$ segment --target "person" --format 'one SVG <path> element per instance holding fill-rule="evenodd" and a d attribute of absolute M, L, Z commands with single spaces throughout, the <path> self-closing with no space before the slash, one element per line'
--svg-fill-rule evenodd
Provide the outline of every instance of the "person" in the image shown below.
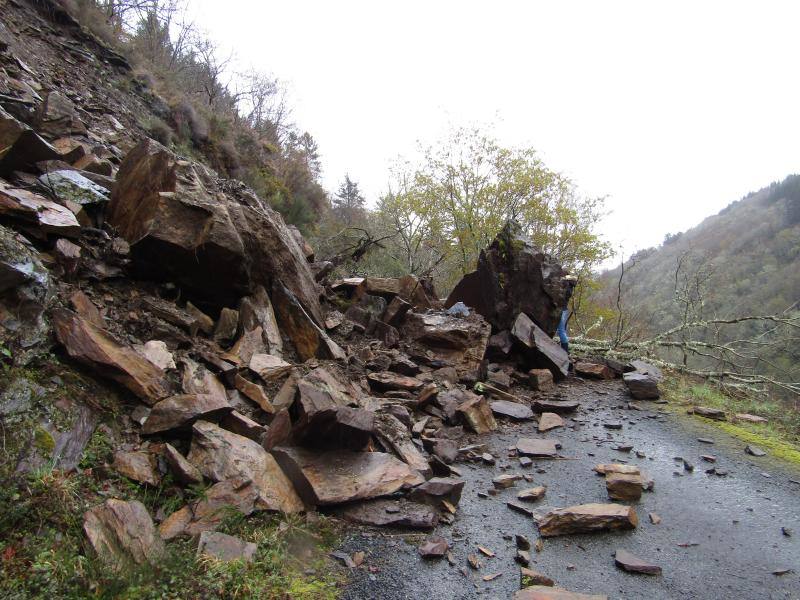
<path fill-rule="evenodd" d="M 566 275 L 563 280 L 565 285 L 565 298 L 560 321 L 557 330 L 557 334 L 559 338 L 561 347 L 563 348 L 565 352 L 569 353 L 569 340 L 567 332 L 567 323 L 569 316 L 569 302 L 572 296 L 575 287 L 577 283 L 577 278 L 572 275 Z"/>

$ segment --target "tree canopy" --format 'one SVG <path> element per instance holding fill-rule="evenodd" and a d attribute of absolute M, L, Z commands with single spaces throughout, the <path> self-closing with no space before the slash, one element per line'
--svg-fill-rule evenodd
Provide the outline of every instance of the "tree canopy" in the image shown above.
<path fill-rule="evenodd" d="M 416 165 L 404 161 L 396 165 L 390 190 L 380 199 L 377 210 L 382 226 L 396 232 L 392 256 L 412 273 L 427 275 L 436 270 L 444 287 L 449 287 L 462 275 L 474 269 L 480 251 L 489 244 L 507 220 L 516 220 L 542 249 L 570 269 L 587 273 L 608 255 L 609 247 L 597 234 L 595 228 L 602 213 L 603 198 L 582 198 L 569 178 L 546 167 L 533 148 L 508 148 L 478 128 L 458 128 L 440 142 L 422 149 L 422 160 Z"/>

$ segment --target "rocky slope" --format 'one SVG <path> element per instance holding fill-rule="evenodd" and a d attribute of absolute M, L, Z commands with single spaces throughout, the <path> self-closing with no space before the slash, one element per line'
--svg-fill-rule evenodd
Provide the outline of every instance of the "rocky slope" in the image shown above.
<path fill-rule="evenodd" d="M 18 486 L 1 498 L 6 508 L 4 567 L 25 582 L 44 528 L 31 530 L 32 479 L 82 491 L 63 505 L 84 508 L 83 515 L 48 513 L 46 531 L 73 537 L 78 522 L 85 540 L 73 556 L 90 558 L 118 573 L 148 565 L 156 571 L 186 538 L 211 557 L 251 559 L 264 549 L 215 531 L 226 526 L 231 510 L 239 516 L 330 512 L 347 521 L 428 529 L 454 519 L 463 482 L 454 463 L 478 456 L 474 438 L 497 429 L 496 415 L 543 414 L 544 425 L 569 407 L 550 396 L 555 382 L 568 376 L 569 358 L 550 337 L 563 296 L 562 271 L 510 225 L 482 256 L 485 264 L 462 285 L 482 288 L 481 302 L 454 302 L 446 311 L 430 288 L 413 277 L 327 280 L 329 265 L 318 261 L 303 237 L 251 190 L 148 139 L 140 124 L 158 111 L 158 100 L 139 90 L 124 59 L 101 44 L 52 3 L 5 1 L 0 30 L 0 345 L 4 358 L 0 408 L 5 444 L 2 475 Z M 518 449 L 520 456 L 554 454 L 555 448 L 534 441 Z M 586 517 L 589 526 L 615 508 L 602 507 Z M 589 365 L 584 368 L 610 377 L 609 366 Z"/>

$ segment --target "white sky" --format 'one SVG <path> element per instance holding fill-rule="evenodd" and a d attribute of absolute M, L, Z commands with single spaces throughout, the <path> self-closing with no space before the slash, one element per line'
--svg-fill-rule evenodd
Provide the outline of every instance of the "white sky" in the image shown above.
<path fill-rule="evenodd" d="M 325 187 L 334 191 L 347 171 L 360 185 L 371 202 L 385 189 L 390 162 L 399 155 L 413 157 L 418 140 L 434 142 L 450 124 L 493 123 L 491 132 L 504 143 L 533 145 L 550 167 L 570 175 L 585 195 L 606 196 L 610 213 L 600 228 L 605 237 L 628 252 L 660 243 L 665 234 L 685 230 L 740 197 L 800 169 L 800 2 L 792 1 L 520 1 L 329 1 L 189 0 L 197 23 L 226 49 L 234 51 L 239 65 L 266 70 L 288 84 L 294 121 L 317 139 L 322 153 Z"/>

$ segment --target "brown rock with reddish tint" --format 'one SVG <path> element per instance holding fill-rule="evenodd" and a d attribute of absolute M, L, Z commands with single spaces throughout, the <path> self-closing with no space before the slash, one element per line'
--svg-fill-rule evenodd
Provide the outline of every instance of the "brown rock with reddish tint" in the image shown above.
<path fill-rule="evenodd" d="M 213 530 L 234 511 L 246 516 L 255 511 L 259 496 L 258 487 L 249 479 L 234 478 L 217 483 L 209 488 L 200 500 L 177 510 L 164 520 L 159 527 L 159 533 L 162 539 L 167 540 L 183 535 L 193 537 L 204 531 Z"/>
<path fill-rule="evenodd" d="M 234 409 L 226 401 L 216 396 L 202 394 L 184 394 L 170 397 L 157 403 L 151 411 L 142 427 L 142 433 L 148 435 L 178 429 L 186 429 L 198 419 L 215 420 Z"/>
<path fill-rule="evenodd" d="M 651 374 L 634 371 L 623 374 L 623 380 L 629 391 L 634 398 L 643 400 L 650 399 L 657 399 L 661 396 L 658 386 L 658 380 Z"/>
<path fill-rule="evenodd" d="M 206 478 L 218 482 L 236 478 L 249 479 L 254 483 L 258 493 L 256 508 L 292 513 L 302 511 L 304 507 L 288 478 L 283 473 L 272 456 L 265 451 L 259 444 L 249 439 L 225 430 L 211 423 L 199 421 L 194 424 L 191 448 L 188 458 Z"/>
<path fill-rule="evenodd" d="M 77 290 L 69 298 L 70 304 L 73 308 L 81 317 L 99 328 L 104 328 L 104 322 L 99 310 L 84 292 Z"/>
<path fill-rule="evenodd" d="M 131 246 L 131 256 L 137 273 L 147 278 L 171 281 L 185 289 L 220 306 L 233 306 L 240 298 L 260 285 L 267 285 L 279 279 L 299 302 L 314 323 L 321 324 L 323 320 L 319 299 L 319 287 L 308 264 L 291 232 L 279 215 L 243 185 L 229 185 L 222 189 L 213 173 L 200 164 L 182 160 L 153 140 L 144 140 L 126 156 L 120 167 L 109 207 L 108 221 Z"/>
<path fill-rule="evenodd" d="M 130 479 L 153 486 L 158 486 L 161 480 L 157 470 L 157 465 L 154 457 L 148 452 L 141 451 L 125 452 L 119 452 L 115 453 L 113 463 L 113 468 L 122 475 Z"/>
<path fill-rule="evenodd" d="M 564 426 L 564 421 L 559 415 L 549 412 L 545 412 L 541 414 L 538 425 L 538 432 L 545 432 L 555 428 Z"/>
<path fill-rule="evenodd" d="M 412 489 L 408 498 L 440 508 L 442 500 L 446 500 L 455 506 L 459 504 L 465 483 L 465 480 L 453 477 L 435 477 Z"/>
<path fill-rule="evenodd" d="M 260 443 L 267 431 L 267 428 L 251 419 L 245 415 L 235 411 L 226 414 L 220 419 L 219 424 L 222 428 Z"/>
<path fill-rule="evenodd" d="M 178 482 L 187 486 L 202 483 L 203 479 L 202 475 L 196 467 L 191 463 L 170 444 L 165 444 L 163 455 L 173 475 Z"/>
<path fill-rule="evenodd" d="M 535 585 L 522 589 L 514 594 L 513 600 L 608 600 L 608 596 L 604 595 L 585 594 L 574 592 L 558 587 L 549 587 L 546 585 Z"/>
<path fill-rule="evenodd" d="M 72 135 L 87 135 L 86 127 L 80 119 L 74 105 L 67 97 L 56 91 L 50 91 L 37 111 L 34 124 L 34 128 L 45 137 L 52 138 L 57 138 Z"/>
<path fill-rule="evenodd" d="M 521 584 L 523 587 L 530 586 L 546 586 L 550 587 L 554 586 L 554 580 L 539 572 L 529 568 L 521 567 L 520 572 Z"/>
<path fill-rule="evenodd" d="M 238 327 L 239 315 L 238 311 L 225 307 L 221 311 L 213 333 L 213 339 L 218 342 L 225 343 L 232 341 L 235 337 Z"/>
<path fill-rule="evenodd" d="M 237 373 L 234 377 L 234 387 L 246 397 L 254 402 L 264 411 L 269 414 L 275 413 L 275 409 L 268 397 L 262 386 L 252 382 Z"/>
<path fill-rule="evenodd" d="M 51 313 L 56 336 L 66 349 L 70 357 L 93 368 L 101 375 L 116 381 L 129 389 L 147 404 L 152 405 L 169 394 L 163 371 L 141 356 L 130 347 L 121 345 L 106 332 L 67 309 L 56 309 Z"/>
<path fill-rule="evenodd" d="M 363 448 L 368 442 L 375 429 L 373 412 L 358 407 L 359 394 L 352 385 L 340 381 L 328 371 L 319 367 L 298 382 L 298 397 L 294 404 L 293 413 L 296 417 L 293 430 L 293 438 L 300 443 L 323 448 L 345 448 L 356 450 Z"/>
<path fill-rule="evenodd" d="M 261 442 L 262 446 L 268 451 L 275 447 L 286 443 L 291 437 L 292 423 L 287 409 L 281 409 L 276 413 L 268 427 L 266 433 L 263 437 Z"/>
<path fill-rule="evenodd" d="M 375 436 L 385 449 L 392 452 L 412 468 L 416 470 L 426 477 L 431 477 L 432 471 L 426 458 L 413 442 L 408 428 L 393 415 L 381 412 L 374 417 L 374 424 Z"/>
<path fill-rule="evenodd" d="M 268 354 L 253 354 L 248 365 L 249 369 L 258 375 L 265 381 L 269 382 L 279 378 L 289 372 L 292 368 L 292 364 L 287 362 L 276 356 Z"/>
<path fill-rule="evenodd" d="M 647 562 L 624 550 L 617 550 L 615 554 L 615 564 L 620 568 L 628 572 L 639 573 L 650 575 L 661 575 L 662 569 L 660 566 Z"/>
<path fill-rule="evenodd" d="M 406 341 L 418 343 L 430 349 L 439 359 L 449 362 L 455 367 L 458 377 L 475 377 L 483 360 L 491 331 L 491 327 L 480 315 L 472 314 L 468 317 L 458 317 L 440 313 L 425 313 L 409 312 L 406 317 L 401 333 Z"/>
<path fill-rule="evenodd" d="M 418 529 L 433 529 L 439 522 L 438 512 L 432 507 L 425 504 L 401 500 L 378 499 L 349 504 L 335 512 L 336 516 L 345 520 L 365 525 L 378 526 L 403 527 Z"/>
<path fill-rule="evenodd" d="M 290 478 L 301 497 L 310 505 L 328 505 L 389 495 L 404 488 L 424 483 L 424 479 L 418 472 L 391 455 L 378 452 L 352 452 L 343 450 L 319 452 L 293 447 L 276 447 L 272 452 L 283 470 Z"/>
<path fill-rule="evenodd" d="M 556 379 L 562 379 L 567 377 L 570 362 L 568 354 L 546 333 L 540 328 L 524 313 L 520 313 L 514 322 L 511 331 L 512 336 L 519 342 L 525 350 L 525 355 L 531 366 L 549 369 Z"/>
<path fill-rule="evenodd" d="M 746 413 L 738 413 L 734 415 L 734 421 L 742 421 L 751 423 L 760 424 L 767 423 L 768 419 L 763 417 Z"/>
<path fill-rule="evenodd" d="M 601 504 L 592 503 L 551 510 L 537 521 L 540 534 L 544 537 L 548 537 L 578 533 L 587 533 L 599 531 L 633 529 L 638 525 L 638 517 L 633 507 L 616 504 Z"/>
<path fill-rule="evenodd" d="M 400 326 L 403 322 L 407 313 L 411 310 L 412 305 L 398 296 L 395 296 L 388 304 L 382 316 L 381 320 L 388 324 L 396 327 Z"/>
<path fill-rule="evenodd" d="M 614 378 L 614 372 L 606 365 L 587 362 L 578 362 L 574 364 L 575 373 L 583 377 L 595 379 L 608 380 Z"/>
<path fill-rule="evenodd" d="M 537 391 L 546 392 L 552 390 L 554 387 L 554 383 L 553 374 L 547 369 L 532 369 L 528 371 L 529 380 L 528 378 L 529 384 L 533 390 Z"/>
<path fill-rule="evenodd" d="M 521 491 L 520 491 L 516 497 L 520 500 L 528 502 L 534 502 L 539 500 L 545 496 L 547 488 L 546 486 L 539 486 Z"/>
<path fill-rule="evenodd" d="M 428 538 L 418 548 L 419 554 L 424 558 L 440 558 L 446 554 L 449 548 L 449 542 L 440 536 L 435 535 Z"/>
<path fill-rule="evenodd" d="M 688 410 L 690 413 L 714 420 L 723 421 L 727 420 L 727 418 L 724 410 L 707 407 L 698 406 Z"/>
<path fill-rule="evenodd" d="M 133 565 L 158 564 L 164 553 L 164 545 L 144 505 L 137 501 L 128 502 L 116 499 L 110 499 L 84 513 L 83 528 L 92 546 L 100 559 L 115 570 L 123 570 Z"/>
<path fill-rule="evenodd" d="M 639 475 L 640 471 L 639 467 L 633 465 L 615 464 L 597 464 L 593 469 L 597 474 L 606 475 L 611 473 L 630 474 Z"/>
<path fill-rule="evenodd" d="M 240 327 L 242 333 L 254 330 L 260 326 L 262 333 L 262 337 L 268 353 L 281 357 L 283 350 L 283 343 L 271 300 L 265 288 L 259 285 L 255 287 L 251 296 L 242 298 L 239 305 Z"/>
<path fill-rule="evenodd" d="M 291 339 L 300 358 L 304 361 L 315 357 L 327 359 L 344 360 L 346 356 L 345 352 L 326 334 L 307 311 L 296 296 L 285 286 L 281 282 L 276 282 L 273 287 L 273 297 L 277 320 L 282 331 Z"/>
<path fill-rule="evenodd" d="M 557 448 L 558 444 L 556 440 L 545 439 L 520 438 L 515 446 L 519 455 L 540 458 L 552 458 L 557 456 Z"/>
<path fill-rule="evenodd" d="M 186 302 L 186 311 L 193 320 L 192 331 L 193 336 L 197 331 L 201 331 L 207 335 L 211 335 L 213 333 L 215 326 L 213 319 L 196 307 L 190 302 Z"/>
<path fill-rule="evenodd" d="M 210 370 L 188 358 L 184 358 L 180 361 L 183 367 L 182 382 L 183 391 L 187 394 L 198 394 L 214 396 L 217 401 L 221 403 L 227 402 L 227 395 L 225 387 L 215 375 Z"/>
<path fill-rule="evenodd" d="M 27 190 L 13 188 L 0 180 L 0 216 L 10 219 L 22 225 L 29 225 L 34 226 L 45 233 L 74 238 L 80 235 L 80 225 L 72 212 L 63 206 Z"/>
<path fill-rule="evenodd" d="M 470 392 L 466 392 L 469 398 L 459 404 L 456 412 L 467 427 L 474 432 L 480 434 L 488 433 L 497 429 L 497 424 L 488 403 L 484 397 L 474 394 Z"/>
<path fill-rule="evenodd" d="M 394 390 L 417 391 L 423 386 L 423 382 L 416 378 L 405 376 L 389 371 L 371 373 L 367 375 L 367 379 L 371 387 L 377 391 L 384 392 Z"/>
<path fill-rule="evenodd" d="M 641 497 L 643 486 L 642 477 L 638 474 L 631 474 L 610 472 L 606 476 L 606 485 L 608 494 L 611 499 L 625 501 L 638 501 Z"/>

